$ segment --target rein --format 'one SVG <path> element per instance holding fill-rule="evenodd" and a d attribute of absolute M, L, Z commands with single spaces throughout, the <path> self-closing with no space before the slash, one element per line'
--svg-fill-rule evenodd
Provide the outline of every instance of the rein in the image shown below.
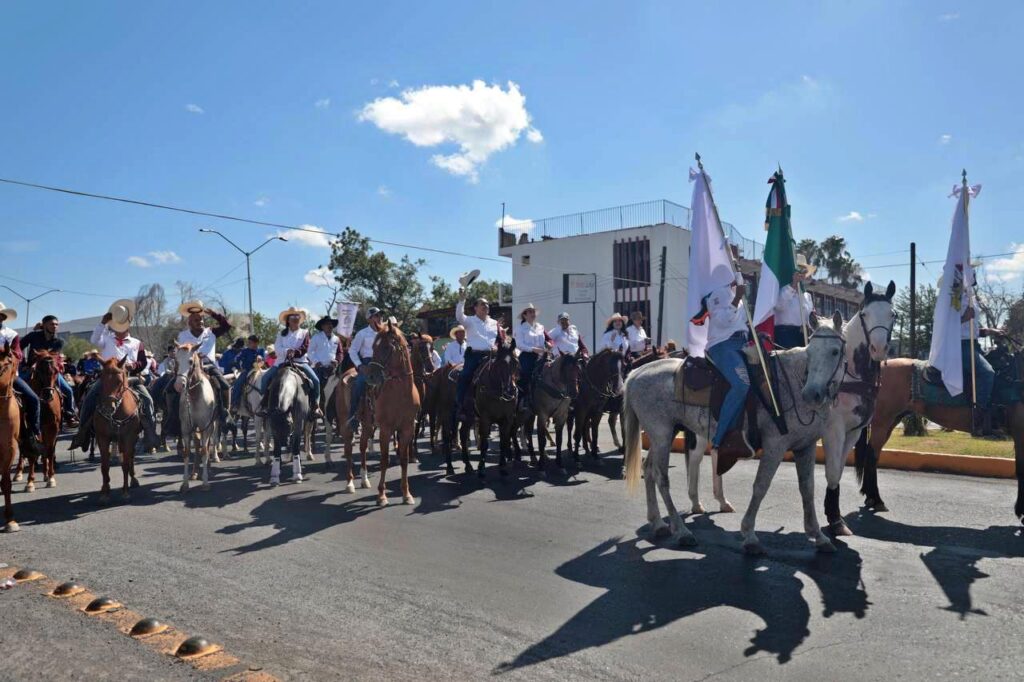
<path fill-rule="evenodd" d="M 603 386 L 599 386 L 591 379 L 589 370 L 598 363 L 591 361 L 583 371 L 582 383 L 586 386 L 589 385 L 599 397 L 608 400 L 619 396 L 621 391 L 617 390 L 617 382 L 615 382 L 615 373 L 611 373 L 607 381 Z"/>
<path fill-rule="evenodd" d="M 115 416 L 122 407 L 126 393 L 129 389 L 126 372 L 119 371 L 120 381 L 114 392 L 100 397 L 110 399 L 110 410 L 105 412 L 102 404 L 98 405 L 95 412 L 111 424 L 113 435 L 119 435 L 122 427 L 139 416 L 139 406 L 137 402 L 135 411 L 118 420 Z M 102 373 L 100 379 L 102 388 Z"/>
<path fill-rule="evenodd" d="M 792 382 L 784 364 L 780 362 L 778 368 L 792 402 L 791 407 L 779 409 L 782 414 L 792 411 L 800 425 L 806 427 L 812 425 L 821 408 L 812 408 L 810 419 L 804 422 L 797 407 L 797 398 L 792 386 Z M 817 337 L 823 340 L 827 338 L 840 341 L 840 349 L 838 362 L 829 376 L 834 377 L 846 361 L 845 351 L 846 340 L 837 332 L 835 336 L 823 337 Z M 837 382 L 833 377 L 829 382 L 828 387 L 829 400 L 834 403 L 840 390 L 841 380 Z"/>

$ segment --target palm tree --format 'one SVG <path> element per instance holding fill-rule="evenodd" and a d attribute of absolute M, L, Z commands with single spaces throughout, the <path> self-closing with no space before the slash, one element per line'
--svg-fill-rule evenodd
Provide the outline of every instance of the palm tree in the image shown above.
<path fill-rule="evenodd" d="M 821 266 L 824 261 L 821 248 L 814 239 L 806 238 L 799 241 L 794 249 L 796 253 L 805 257 L 808 263 L 817 266 Z"/>

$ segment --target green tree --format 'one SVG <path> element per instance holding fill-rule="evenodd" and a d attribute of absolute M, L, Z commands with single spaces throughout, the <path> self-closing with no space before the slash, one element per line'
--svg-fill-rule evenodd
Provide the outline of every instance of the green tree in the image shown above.
<path fill-rule="evenodd" d="M 431 286 L 430 296 L 424 303 L 424 308 L 433 309 L 452 307 L 458 302 L 458 290 L 441 277 L 434 275 L 430 277 Z M 505 287 L 507 291 L 511 291 L 511 285 L 507 283 L 501 283 L 496 280 L 483 280 L 479 279 L 470 285 L 467 292 L 467 300 L 471 301 L 481 297 L 487 298 L 492 304 L 499 301 L 499 287 Z"/>
<path fill-rule="evenodd" d="M 820 245 L 820 260 L 817 264 L 822 266 L 826 269 L 828 281 L 837 285 L 853 288 L 858 286 L 863 280 L 863 272 L 861 267 L 848 251 L 846 239 L 840 235 L 832 235 L 824 240 Z"/>
<path fill-rule="evenodd" d="M 254 312 L 254 332 L 259 338 L 259 343 L 260 347 L 265 347 L 269 344 L 274 343 L 280 327 L 275 317 L 268 317 L 259 312 Z"/>
<path fill-rule="evenodd" d="M 349 226 L 331 245 L 332 251 L 329 265 L 343 294 L 351 300 L 359 300 L 382 309 L 386 315 L 397 317 L 406 331 L 417 331 L 418 327 L 415 315 L 424 296 L 424 288 L 418 277 L 420 267 L 426 263 L 421 259 L 411 259 L 407 254 L 398 262 L 392 261 L 385 253 L 373 251 L 368 239 Z"/>
<path fill-rule="evenodd" d="M 933 329 L 935 308 L 938 292 L 932 284 L 918 286 L 916 309 L 917 354 L 919 359 L 926 357 L 930 348 Z M 910 287 L 904 287 L 896 296 L 894 302 L 894 309 L 900 319 L 894 330 L 894 339 L 898 342 L 904 357 L 910 357 Z"/>
<path fill-rule="evenodd" d="M 1005 329 L 1009 335 L 1018 341 L 1024 341 L 1024 298 L 1021 298 L 1011 305 L 1006 319 Z"/>
<path fill-rule="evenodd" d="M 823 257 L 821 248 L 814 239 L 806 238 L 799 241 L 795 248 L 796 254 L 801 254 L 806 258 L 808 263 L 819 267 L 823 265 Z"/>
<path fill-rule="evenodd" d="M 92 347 L 88 340 L 78 337 L 71 337 L 65 340 L 62 352 L 67 356 L 70 362 L 76 362 Z"/>

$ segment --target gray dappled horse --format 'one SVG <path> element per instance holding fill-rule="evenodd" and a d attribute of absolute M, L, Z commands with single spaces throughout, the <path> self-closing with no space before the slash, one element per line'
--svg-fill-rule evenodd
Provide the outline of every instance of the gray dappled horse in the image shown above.
<path fill-rule="evenodd" d="M 777 363 L 775 393 L 789 433 L 781 435 L 770 413 L 762 406 L 758 406 L 756 420 L 764 447 L 753 486 L 752 499 L 741 524 L 744 551 L 762 554 L 763 549 L 754 531 L 757 512 L 780 462 L 788 449 L 794 452 L 803 506 L 805 531 L 820 551 L 834 551 L 835 547 L 821 530 L 814 508 L 813 479 L 816 445 L 824 430 L 845 365 L 845 341 L 842 335 L 842 318 L 837 311 L 831 322 L 821 321 L 817 325 L 807 347 L 773 353 Z M 650 437 L 650 448 L 644 466 L 649 523 L 654 537 L 670 531 L 674 540 L 683 546 L 695 544 L 695 537 L 684 525 L 670 495 L 668 474 L 669 456 L 675 435 L 682 426 L 696 434 L 696 445 L 687 455 L 688 476 L 695 477 L 707 445 L 707 434 L 713 433 L 717 425 L 710 408 L 685 404 L 675 400 L 674 375 L 682 360 L 672 358 L 653 362 L 630 374 L 624 389 L 623 417 L 625 433 L 625 479 L 631 491 L 637 487 L 641 473 L 640 428 Z M 655 485 L 660 493 L 670 515 L 667 527 L 659 512 Z"/>
<path fill-rule="evenodd" d="M 189 488 L 189 480 L 196 478 L 200 457 L 202 461 L 202 490 L 209 490 L 209 460 L 219 441 L 220 422 L 215 389 L 202 367 L 196 344 L 179 344 L 175 350 L 176 370 L 174 386 L 180 397 L 178 404 L 180 431 L 180 453 L 184 460 L 183 478 L 180 490 L 185 493 Z M 196 453 L 195 469 L 190 477 L 190 462 L 192 453 Z"/>
<path fill-rule="evenodd" d="M 293 480 L 300 483 L 303 479 L 301 468 L 301 452 L 305 427 L 310 410 L 309 397 L 298 369 L 286 364 L 278 373 L 270 387 L 269 419 L 274 438 L 274 447 L 270 480 L 271 485 L 279 485 L 281 464 L 280 456 L 282 446 L 286 442 L 292 457 Z"/>

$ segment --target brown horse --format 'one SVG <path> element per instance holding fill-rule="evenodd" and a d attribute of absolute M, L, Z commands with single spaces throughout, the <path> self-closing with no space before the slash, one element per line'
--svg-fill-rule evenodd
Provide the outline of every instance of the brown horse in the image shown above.
<path fill-rule="evenodd" d="M 431 452 L 436 451 L 436 440 L 437 430 L 435 421 L 430 416 L 434 400 L 431 390 L 435 373 L 431 356 L 434 340 L 430 335 L 421 334 L 409 340 L 414 381 L 419 395 L 421 408 L 417 418 L 416 431 L 416 438 L 421 437 L 425 421 L 430 420 L 429 433 L 429 439 Z M 414 440 L 413 449 L 415 454 L 416 445 Z"/>
<path fill-rule="evenodd" d="M 377 503 L 382 506 L 388 503 L 385 487 L 387 470 L 389 465 L 389 449 L 393 435 L 397 434 L 397 448 L 401 469 L 401 490 L 404 504 L 412 504 L 414 499 L 409 489 L 408 476 L 408 467 L 415 434 L 416 420 L 420 410 L 420 398 L 414 382 L 409 346 L 397 324 L 393 319 L 383 324 L 375 339 L 367 383 L 373 388 L 375 395 L 374 404 L 375 420 L 380 430 L 378 442 L 380 447 L 381 467 Z"/>
<path fill-rule="evenodd" d="M 12 488 L 11 467 L 18 447 L 21 425 L 21 411 L 13 390 L 13 383 L 17 377 L 18 361 L 8 345 L 0 351 L 0 488 L 3 492 L 5 521 L 4 532 L 15 532 L 20 529 L 14 518 L 11 497 Z"/>
<path fill-rule="evenodd" d="M 453 449 L 460 446 L 456 440 L 459 435 L 459 430 L 451 418 L 455 405 L 459 372 L 455 367 L 444 367 L 432 373 L 428 390 L 431 401 L 429 407 L 429 414 L 431 425 L 431 438 L 434 439 L 435 424 L 440 428 L 441 446 L 446 458 L 446 472 L 447 476 L 453 476 L 455 472 L 452 462 L 452 453 Z M 468 460 L 468 455 L 464 455 L 464 461 L 467 465 L 467 469 L 471 469 Z"/>
<path fill-rule="evenodd" d="M 40 399 L 41 406 L 40 419 L 41 423 L 43 476 L 48 488 L 56 487 L 57 483 L 55 478 L 56 442 L 61 430 L 62 408 L 62 397 L 57 386 L 57 356 L 46 351 L 34 351 L 30 379 L 30 386 Z M 35 488 L 35 471 L 36 457 L 30 457 L 28 479 L 24 490 L 31 493 Z M 18 470 L 20 474 L 20 457 Z"/>
<path fill-rule="evenodd" d="M 574 456 L 577 460 L 581 441 L 585 454 L 589 454 L 595 461 L 599 461 L 599 452 L 597 443 L 598 429 L 602 415 L 607 409 L 610 402 L 621 398 L 623 387 L 623 373 L 624 357 L 620 352 L 607 349 L 592 357 L 582 374 L 579 396 L 575 403 L 575 429 Z M 614 424 L 610 415 L 609 424 Z"/>
<path fill-rule="evenodd" d="M 355 493 L 355 470 L 353 454 L 353 446 L 354 434 L 348 423 L 352 388 L 357 373 L 355 368 L 350 368 L 336 385 L 334 399 L 336 419 L 344 448 L 344 452 L 348 465 L 346 492 Z M 371 397 L 368 389 L 357 413 L 360 429 L 361 480 L 360 487 L 369 489 L 370 485 L 367 468 L 367 454 L 374 431 L 373 412 L 370 402 Z M 328 448 L 325 467 L 330 467 L 333 462 Z"/>
<path fill-rule="evenodd" d="M 972 410 L 970 406 L 958 407 L 932 404 L 912 399 L 914 361 L 909 359 L 893 359 L 881 366 L 881 387 L 869 428 L 870 436 L 865 430 L 855 448 L 855 460 L 862 493 L 865 497 L 865 506 L 881 512 L 888 510 L 880 495 L 877 478 L 878 455 L 890 437 L 893 430 L 905 415 L 913 413 L 923 416 L 945 428 L 970 433 L 972 429 Z M 1024 524 L 1024 404 L 1018 401 L 1007 407 L 1007 424 L 1014 441 L 1018 490 L 1015 506 L 1015 515 Z M 1020 366 L 1021 353 L 1017 353 L 1017 361 Z M 1016 381 L 1018 388 L 1022 377 L 1018 376 Z M 995 389 L 999 390 L 1000 382 L 998 378 Z"/>
<path fill-rule="evenodd" d="M 128 375 L 124 368 L 126 357 L 119 361 L 112 358 L 103 362 L 103 368 L 100 374 L 100 390 L 93 422 L 95 436 L 101 455 L 102 486 L 99 500 L 103 505 L 109 501 L 110 489 L 110 465 L 111 443 L 115 443 L 118 448 L 123 476 L 122 498 L 126 501 L 130 500 L 129 485 L 134 488 L 140 486 L 133 470 L 136 445 L 141 428 L 141 418 L 138 402 L 134 393 L 129 387 Z"/>
<path fill-rule="evenodd" d="M 515 356 L 515 342 L 513 338 L 500 333 L 496 349 L 488 360 L 478 368 L 474 382 L 462 406 L 467 418 L 461 429 L 462 451 L 467 473 L 472 472 L 468 451 L 469 433 L 471 422 L 469 415 L 476 415 L 480 459 L 477 471 L 479 477 L 484 479 L 486 457 L 489 445 L 489 436 L 492 425 L 497 424 L 499 429 L 499 471 L 501 476 L 508 476 L 506 465 L 510 452 L 517 422 L 519 362 Z"/>

